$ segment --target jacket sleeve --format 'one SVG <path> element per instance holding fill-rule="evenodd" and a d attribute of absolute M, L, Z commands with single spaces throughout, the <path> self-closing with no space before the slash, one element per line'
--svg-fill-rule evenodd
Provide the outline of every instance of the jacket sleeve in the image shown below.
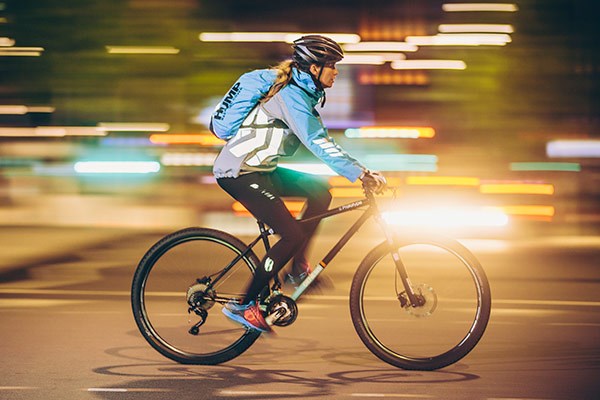
<path fill-rule="evenodd" d="M 291 91 L 279 92 L 273 99 L 265 104 L 265 109 L 276 118 L 283 120 L 305 146 L 316 156 L 336 172 L 353 182 L 357 180 L 366 168 L 359 162 L 342 149 L 329 135 L 320 118 L 313 113 L 313 109 L 309 104 L 309 100 L 303 98 L 304 94 Z"/>

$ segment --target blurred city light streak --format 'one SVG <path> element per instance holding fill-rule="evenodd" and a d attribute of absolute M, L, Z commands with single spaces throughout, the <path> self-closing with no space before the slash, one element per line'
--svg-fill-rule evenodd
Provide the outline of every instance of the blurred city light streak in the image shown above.
<path fill-rule="evenodd" d="M 581 166 L 579 163 L 565 162 L 514 162 L 510 164 L 510 170 L 515 171 L 552 171 L 575 172 L 581 172 Z"/>
<path fill-rule="evenodd" d="M 126 123 L 118 122 L 114 123 L 110 122 L 102 122 L 97 124 L 99 130 L 107 132 L 165 132 L 170 129 L 170 125 L 167 123 Z"/>
<path fill-rule="evenodd" d="M 122 54 L 145 55 L 175 55 L 180 53 L 180 49 L 170 46 L 105 46 L 108 53 L 111 54 Z"/>
<path fill-rule="evenodd" d="M 162 165 L 169 166 L 212 166 L 217 155 L 216 153 L 169 153 L 162 154 L 160 161 Z"/>
<path fill-rule="evenodd" d="M 419 155 L 415 154 L 370 154 L 362 157 L 366 166 L 370 169 L 382 171 L 407 171 L 430 172 L 436 172 L 438 168 L 437 165 L 438 157 L 434 155 L 429 155 L 423 154 Z"/>
<path fill-rule="evenodd" d="M 372 65 L 381 65 L 388 61 L 383 55 L 369 54 L 347 54 L 342 60 L 337 63 L 340 64 L 351 64 Z"/>
<path fill-rule="evenodd" d="M 342 46 L 345 52 L 350 52 L 414 52 L 418 50 L 418 46 L 404 42 L 395 42 L 391 41 L 387 42 L 379 41 L 364 41 L 366 42 L 351 43 L 345 44 Z"/>
<path fill-rule="evenodd" d="M 301 172 L 324 176 L 333 176 L 338 175 L 330 167 L 324 164 L 318 163 L 296 163 L 292 164 L 288 163 L 279 163 L 278 166 L 280 167 L 289 169 Z"/>
<path fill-rule="evenodd" d="M 299 38 L 305 35 L 314 34 L 324 35 L 332 39 L 341 44 L 348 43 L 356 43 L 360 42 L 360 36 L 356 34 L 338 33 L 305 33 L 283 32 L 204 32 L 199 35 L 199 39 L 204 42 L 285 42 L 290 43 Z"/>
<path fill-rule="evenodd" d="M 514 33 L 514 29 L 512 25 L 508 24 L 441 24 L 438 28 L 439 31 L 443 33 L 466 33 L 470 32 L 475 33 L 503 33 L 507 34 Z"/>
<path fill-rule="evenodd" d="M 180 144 L 193 144 L 210 147 L 223 145 L 226 142 L 211 134 L 152 134 L 149 138 L 150 142 L 156 144 L 167 144 L 171 145 Z"/>
<path fill-rule="evenodd" d="M 518 11 L 518 5 L 511 3 L 446 3 L 442 5 L 442 9 L 447 12 L 514 12 Z"/>
<path fill-rule="evenodd" d="M 480 186 L 480 179 L 475 177 L 446 176 L 410 176 L 406 178 L 406 184 L 411 185 L 432 185 L 437 186 L 441 185 L 456 186 Z"/>
<path fill-rule="evenodd" d="M 435 135 L 435 130 L 431 127 L 405 127 L 399 126 L 397 127 L 371 127 L 351 128 L 345 130 L 345 136 L 349 138 L 359 138 L 363 139 L 368 138 L 409 138 L 413 139 L 422 138 L 433 138 Z"/>
<path fill-rule="evenodd" d="M 32 57 L 36 57 L 41 56 L 41 54 L 45 49 L 41 47 L 2 47 L 0 50 L 0 56 L 17 56 Z"/>
<path fill-rule="evenodd" d="M 545 220 L 547 220 L 555 215 L 555 210 L 554 206 L 544 205 L 507 205 L 505 206 L 494 207 L 500 210 L 509 215 L 513 215 L 527 217 L 540 217 Z"/>
<path fill-rule="evenodd" d="M 472 227 L 502 227 L 508 225 L 509 218 L 502 210 L 491 207 L 483 207 L 479 208 L 473 207 L 455 207 L 449 206 L 445 207 L 412 208 L 401 211 L 389 211 L 383 213 L 383 217 L 390 225 L 432 228 L 449 228 Z"/>
<path fill-rule="evenodd" d="M 360 71 L 358 77 L 358 83 L 365 85 L 426 85 L 429 83 L 429 79 L 426 73 L 421 70 L 404 70 L 400 71 L 394 70 L 388 71 Z"/>
<path fill-rule="evenodd" d="M 7 37 L 0 37 L 0 46 L 3 47 L 7 47 L 14 46 L 15 42 L 15 40 Z"/>
<path fill-rule="evenodd" d="M 548 157 L 555 158 L 600 158 L 600 140 L 558 140 L 549 142 L 546 144 L 546 152 Z"/>
<path fill-rule="evenodd" d="M 54 137 L 77 136 L 105 136 L 107 133 L 96 127 L 76 126 L 70 126 L 66 127 L 60 126 L 43 126 L 45 127 L 25 128 L 20 127 L 6 128 L 0 128 L 0 137 Z"/>
<path fill-rule="evenodd" d="M 101 146 L 114 147 L 140 147 L 153 146 L 154 144 L 146 137 L 105 137 L 100 140 Z"/>
<path fill-rule="evenodd" d="M 28 112 L 28 108 L 27 106 L 19 105 L 3 105 L 5 106 L 0 106 L 0 114 L 9 115 L 23 115 L 27 113 Z"/>
<path fill-rule="evenodd" d="M 480 192 L 484 194 L 527 194 L 550 195 L 554 195 L 554 187 L 552 184 L 534 183 L 482 183 L 480 187 Z"/>
<path fill-rule="evenodd" d="M 0 105 L 0 114 L 9 115 L 23 115 L 29 113 L 51 113 L 55 111 L 55 107 L 36 106 L 14 105 Z"/>
<path fill-rule="evenodd" d="M 431 36 L 410 36 L 406 37 L 406 42 L 412 44 L 419 46 L 503 46 L 512 41 L 510 35 L 506 34 L 480 33 L 452 33 L 450 34 L 439 34 Z"/>
<path fill-rule="evenodd" d="M 160 163 L 153 161 L 79 161 L 74 164 L 73 168 L 77 173 L 84 174 L 90 173 L 93 174 L 99 173 L 138 174 L 157 173 L 160 169 Z"/>
<path fill-rule="evenodd" d="M 398 70 L 408 69 L 451 70 L 463 70 L 467 68 L 467 66 L 465 62 L 461 60 L 428 60 L 424 59 L 422 60 L 404 60 L 392 61 L 391 68 Z"/>

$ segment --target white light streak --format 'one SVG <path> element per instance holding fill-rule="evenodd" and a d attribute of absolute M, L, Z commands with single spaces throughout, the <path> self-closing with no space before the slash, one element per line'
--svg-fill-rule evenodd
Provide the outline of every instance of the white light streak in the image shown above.
<path fill-rule="evenodd" d="M 368 52 L 414 52 L 418 50 L 418 46 L 404 42 L 393 42 L 364 42 L 344 44 L 343 47 L 344 51 L 351 52 L 355 51 Z"/>
<path fill-rule="evenodd" d="M 279 166 L 285 168 L 301 172 L 309 173 L 311 174 L 325 176 L 334 176 L 338 174 L 326 165 L 322 164 L 298 163 L 293 164 L 279 163 Z"/>
<path fill-rule="evenodd" d="M 439 31 L 443 33 L 500 33 L 509 34 L 514 32 L 513 26 L 509 24 L 441 24 L 438 28 Z"/>
<path fill-rule="evenodd" d="M 180 53 L 180 49 L 170 46 L 106 46 L 106 49 L 109 54 L 124 54 L 147 55 L 175 55 Z"/>
<path fill-rule="evenodd" d="M 548 157 L 557 158 L 600 158 L 600 140 L 559 140 L 548 142 L 546 146 L 546 152 Z"/>
<path fill-rule="evenodd" d="M 425 69 L 430 70 L 434 69 L 441 70 L 462 70 L 466 69 L 466 62 L 459 60 L 401 60 L 397 61 L 393 61 L 391 64 L 391 68 L 398 70 L 404 70 Z"/>
<path fill-rule="evenodd" d="M 479 46 L 488 45 L 503 46 L 512 41 L 511 37 L 507 34 L 491 33 L 473 33 L 451 34 L 445 34 L 443 33 L 432 36 L 408 36 L 405 40 L 409 43 L 420 46 Z"/>
<path fill-rule="evenodd" d="M 447 12 L 476 12 L 480 11 L 489 12 L 515 12 L 519 10 L 516 4 L 508 3 L 447 3 L 442 5 L 442 9 Z"/>
<path fill-rule="evenodd" d="M 360 40 L 360 36 L 356 34 L 330 33 L 305 33 L 283 32 L 204 32 L 199 35 L 199 39 L 204 42 L 285 42 L 290 43 L 302 36 L 313 34 L 317 34 L 326 36 L 334 40 L 339 43 L 358 43 Z"/>
<path fill-rule="evenodd" d="M 336 64 L 349 64 L 372 65 L 381 65 L 385 63 L 386 59 L 382 55 L 372 54 L 374 55 L 362 54 L 346 54 L 342 60 Z"/>

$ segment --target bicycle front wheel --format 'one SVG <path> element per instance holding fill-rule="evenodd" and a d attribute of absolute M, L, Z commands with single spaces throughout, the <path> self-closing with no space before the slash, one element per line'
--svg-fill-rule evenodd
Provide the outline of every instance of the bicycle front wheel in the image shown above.
<path fill-rule="evenodd" d="M 400 239 L 398 249 L 401 261 L 405 268 L 411 286 L 421 303 L 418 307 L 411 306 L 387 243 L 383 243 L 369 253 L 362 262 L 353 279 L 350 295 L 350 308 L 354 326 L 360 338 L 370 351 L 385 362 L 404 369 L 419 370 L 435 370 L 454 363 L 462 358 L 472 350 L 483 335 L 489 319 L 491 304 L 490 288 L 485 273 L 476 258 L 463 246 L 451 239 L 426 237 L 413 239 Z"/>
<path fill-rule="evenodd" d="M 220 231 L 203 228 L 189 228 L 171 234 L 158 241 L 143 257 L 135 271 L 132 287 L 132 307 L 135 320 L 141 333 L 151 346 L 164 356 L 183 364 L 217 364 L 230 360 L 239 355 L 254 343 L 260 333 L 247 330 L 228 320 L 221 312 L 222 305 L 228 301 L 242 298 L 259 262 L 256 256 L 251 250 L 242 255 L 247 246 L 234 236 Z"/>

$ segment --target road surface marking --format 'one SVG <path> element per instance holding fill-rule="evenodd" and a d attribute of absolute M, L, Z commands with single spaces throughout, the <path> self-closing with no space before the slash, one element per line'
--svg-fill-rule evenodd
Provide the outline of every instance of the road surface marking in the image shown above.
<path fill-rule="evenodd" d="M 432 398 L 434 397 L 429 395 L 415 394 L 393 394 L 373 393 L 354 393 L 350 394 L 351 397 L 355 397 L 386 398 L 386 397 L 391 398 Z"/>
<path fill-rule="evenodd" d="M 131 296 L 130 291 L 72 290 L 50 289 L 0 288 L 0 294 L 18 294 L 47 295 L 67 295 L 116 296 Z M 493 306 L 498 304 L 507 305 L 522 305 L 545 306 L 569 306 L 592 307 L 600 307 L 600 301 L 580 301 L 558 300 L 532 300 L 510 299 L 492 299 Z M 348 301 L 348 295 L 307 295 L 302 297 L 308 299 L 336 301 Z M 148 296 L 181 298 L 182 292 L 147 292 Z M 367 300 L 397 301 L 393 296 L 379 297 L 369 296 Z M 470 299 L 450 299 L 448 298 L 443 301 L 450 302 L 470 302 Z"/>
<path fill-rule="evenodd" d="M 120 393 L 127 392 L 169 392 L 174 391 L 170 389 L 150 388 L 87 388 L 86 391 L 91 392 L 116 392 Z"/>
<path fill-rule="evenodd" d="M 284 392 L 270 391 L 244 391 L 226 390 L 222 390 L 218 393 L 221 395 L 228 396 L 262 396 L 260 395 L 268 396 L 272 396 L 276 395 L 281 396 L 293 396 L 298 395 L 301 393 L 293 392 L 287 392 L 289 391 Z"/>

